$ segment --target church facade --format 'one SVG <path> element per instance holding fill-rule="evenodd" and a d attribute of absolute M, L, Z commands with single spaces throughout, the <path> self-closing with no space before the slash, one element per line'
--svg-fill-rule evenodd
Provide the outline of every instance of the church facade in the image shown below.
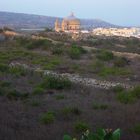
<path fill-rule="evenodd" d="M 80 20 L 79 19 L 75 17 L 73 13 L 71 13 L 71 15 L 67 17 L 62 20 L 62 23 L 59 22 L 57 18 L 55 22 L 55 31 L 57 32 L 64 31 L 62 32 L 67 32 L 78 33 L 80 30 Z"/>

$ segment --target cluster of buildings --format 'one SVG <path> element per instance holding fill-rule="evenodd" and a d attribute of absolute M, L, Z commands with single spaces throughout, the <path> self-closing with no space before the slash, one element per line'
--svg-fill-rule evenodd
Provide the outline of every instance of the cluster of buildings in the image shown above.
<path fill-rule="evenodd" d="M 56 19 L 55 24 L 55 31 L 58 32 L 74 33 L 76 34 L 81 33 L 85 34 L 98 35 L 113 36 L 117 36 L 130 37 L 132 36 L 135 37 L 140 38 L 140 29 L 138 28 L 96 28 L 91 31 L 83 30 L 81 30 L 81 24 L 79 19 L 75 17 L 73 13 L 72 13 L 67 17 L 65 17 L 62 21 L 61 23 L 58 19 Z"/>
<path fill-rule="evenodd" d="M 140 38 L 140 29 L 138 28 L 95 28 L 97 29 L 93 29 L 92 33 L 95 35 L 99 35 L 112 36 L 116 36 L 131 37 L 135 37 Z"/>

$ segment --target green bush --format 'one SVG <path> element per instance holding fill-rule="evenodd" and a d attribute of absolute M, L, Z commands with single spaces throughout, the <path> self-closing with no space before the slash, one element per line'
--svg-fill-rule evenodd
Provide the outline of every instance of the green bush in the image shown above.
<path fill-rule="evenodd" d="M 41 105 L 41 102 L 38 100 L 32 100 L 30 104 L 32 105 L 30 106 L 36 107 Z"/>
<path fill-rule="evenodd" d="M 128 69 L 124 68 L 112 67 L 104 67 L 102 68 L 97 72 L 99 76 L 100 76 L 104 77 L 112 75 L 115 76 L 127 76 L 131 74 L 132 72 Z"/>
<path fill-rule="evenodd" d="M 44 93 L 44 89 L 40 87 L 36 87 L 33 91 L 34 96 L 35 95 L 39 95 Z"/>
<path fill-rule="evenodd" d="M 0 86 L 3 87 L 10 87 L 11 86 L 11 82 L 6 81 L 2 81 L 1 83 L 0 81 Z"/>
<path fill-rule="evenodd" d="M 81 132 L 79 133 L 84 132 L 89 129 L 89 125 L 87 123 L 79 121 L 80 122 L 76 122 L 74 126 L 76 132 Z"/>
<path fill-rule="evenodd" d="M 123 91 L 117 93 L 117 98 L 120 102 L 125 104 L 134 103 L 136 100 L 140 98 L 140 86 L 137 86 L 132 89 L 128 91 L 123 90 Z"/>
<path fill-rule="evenodd" d="M 28 98 L 29 94 L 27 93 L 21 93 L 15 89 L 14 90 L 8 91 L 6 95 L 7 98 L 11 100 L 12 100 L 23 99 L 21 100 Z"/>
<path fill-rule="evenodd" d="M 136 97 L 135 99 L 134 94 L 133 96 L 131 92 L 123 91 L 117 94 L 117 99 L 122 103 L 127 104 L 134 103 L 136 101 Z"/>
<path fill-rule="evenodd" d="M 98 110 L 104 110 L 108 109 L 108 105 L 107 104 L 103 104 L 93 103 L 93 109 Z"/>
<path fill-rule="evenodd" d="M 120 129 L 118 129 L 113 132 L 112 130 L 98 129 L 97 130 L 95 133 L 93 133 L 88 130 L 85 131 L 82 135 L 80 140 L 120 140 L 120 137 L 121 133 Z M 64 135 L 63 138 L 63 140 L 74 140 L 75 139 L 76 140 L 74 137 L 74 139 L 70 136 L 68 135 Z"/>
<path fill-rule="evenodd" d="M 53 112 L 49 112 L 41 114 L 40 118 L 40 122 L 43 124 L 50 124 L 54 122 L 55 118 L 55 116 Z"/>
<path fill-rule="evenodd" d="M 50 59 L 50 61 L 49 59 L 47 63 L 44 64 L 46 65 L 43 65 L 43 69 L 52 70 L 54 70 L 57 66 L 61 64 L 62 61 L 61 60 L 59 57 L 54 57 Z"/>
<path fill-rule="evenodd" d="M 26 46 L 27 49 L 36 49 L 36 48 L 49 49 L 47 48 L 53 46 L 52 42 L 48 40 L 42 39 L 38 39 L 40 40 L 30 40 L 30 41 Z"/>
<path fill-rule="evenodd" d="M 119 57 L 115 59 L 114 62 L 114 66 L 117 67 L 123 67 L 127 65 L 128 65 L 128 60 L 124 57 Z"/>
<path fill-rule="evenodd" d="M 52 50 L 52 54 L 56 55 L 60 55 L 63 54 L 63 48 L 58 47 L 60 48 L 53 47 Z"/>
<path fill-rule="evenodd" d="M 63 95 L 57 95 L 54 97 L 58 100 L 62 100 L 65 99 L 65 96 Z"/>
<path fill-rule="evenodd" d="M 13 74 L 17 76 L 26 76 L 28 72 L 24 67 L 20 66 L 14 66 L 16 67 L 12 67 L 9 69 L 9 73 Z"/>
<path fill-rule="evenodd" d="M 113 86 L 112 90 L 117 93 L 122 91 L 125 90 L 123 86 L 119 85 L 118 85 L 114 87 Z"/>
<path fill-rule="evenodd" d="M 130 129 L 130 132 L 132 132 L 138 135 L 140 135 L 140 124 L 136 124 L 133 128 Z"/>
<path fill-rule="evenodd" d="M 2 64 L 1 62 L 0 67 L 0 72 L 8 72 L 9 68 L 10 67 L 6 64 Z"/>
<path fill-rule="evenodd" d="M 82 54 L 86 53 L 86 51 L 81 47 L 76 46 L 72 46 L 70 49 L 69 47 L 68 54 L 72 59 L 79 59 L 80 58 Z"/>
<path fill-rule="evenodd" d="M 104 61 L 108 61 L 114 59 L 114 54 L 112 52 L 105 50 L 98 50 L 96 56 L 97 58 Z"/>
<path fill-rule="evenodd" d="M 49 89 L 67 89 L 71 87 L 72 85 L 71 81 L 69 79 L 61 77 L 56 77 L 51 75 L 47 75 L 44 79 L 42 83 L 41 82 L 41 87 Z"/>
<path fill-rule="evenodd" d="M 73 114 L 76 115 L 80 115 L 82 112 L 79 108 L 75 107 L 66 107 L 62 109 L 61 112 L 62 112 L 64 116 L 68 116 Z"/>
<path fill-rule="evenodd" d="M 4 95 L 5 91 L 3 87 L 0 87 L 0 96 Z"/>
<path fill-rule="evenodd" d="M 131 94 L 133 94 L 136 98 L 140 98 L 140 86 L 137 86 L 133 88 L 131 92 Z"/>

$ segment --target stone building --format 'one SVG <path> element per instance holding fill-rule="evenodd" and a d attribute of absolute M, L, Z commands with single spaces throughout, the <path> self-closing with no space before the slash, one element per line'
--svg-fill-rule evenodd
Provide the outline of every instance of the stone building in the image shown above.
<path fill-rule="evenodd" d="M 62 20 L 62 23 L 59 22 L 58 19 L 56 20 L 55 25 L 55 31 L 59 32 L 60 31 L 67 32 L 78 33 L 80 30 L 80 20 L 75 17 L 73 13 L 71 13 L 71 15 L 67 17 Z"/>

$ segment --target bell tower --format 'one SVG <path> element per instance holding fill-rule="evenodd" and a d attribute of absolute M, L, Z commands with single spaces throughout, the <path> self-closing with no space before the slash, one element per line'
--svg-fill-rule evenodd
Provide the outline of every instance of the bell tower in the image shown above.
<path fill-rule="evenodd" d="M 55 24 L 55 31 L 58 32 L 61 30 L 59 21 L 57 20 L 59 19 L 56 19 Z"/>

